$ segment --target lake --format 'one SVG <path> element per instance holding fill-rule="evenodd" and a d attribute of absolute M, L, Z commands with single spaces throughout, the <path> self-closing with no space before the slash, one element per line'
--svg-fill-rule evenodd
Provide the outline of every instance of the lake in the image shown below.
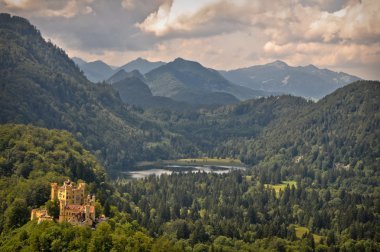
<path fill-rule="evenodd" d="M 159 176 L 165 174 L 169 175 L 173 173 L 187 173 L 191 172 L 194 173 L 198 172 L 213 173 L 220 174 L 227 173 L 234 170 L 244 170 L 247 168 L 240 166 L 230 166 L 198 165 L 165 165 L 161 166 L 155 166 L 139 167 L 135 170 L 124 172 L 121 173 L 128 178 L 135 179 L 139 179 L 147 177 L 152 175 Z"/>

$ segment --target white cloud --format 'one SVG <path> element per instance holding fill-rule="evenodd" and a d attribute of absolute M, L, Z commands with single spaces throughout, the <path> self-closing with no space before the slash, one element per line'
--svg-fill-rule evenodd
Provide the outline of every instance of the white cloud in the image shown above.
<path fill-rule="evenodd" d="M 30 17 L 61 17 L 69 19 L 74 17 L 80 14 L 89 14 L 93 12 L 92 7 L 88 4 L 90 4 L 95 0 L 0 0 L 0 7 L 3 7 L 4 11 L 16 12 L 16 13 Z"/>
<path fill-rule="evenodd" d="M 53 9 L 41 10 L 41 15 L 45 15 L 49 17 L 56 17 L 54 16 L 60 17 L 71 18 L 77 15 L 78 11 L 78 9 L 77 2 L 74 0 L 70 0 L 64 8 L 56 10 Z"/>
<path fill-rule="evenodd" d="M 354 72 L 358 69 L 366 76 L 380 76 L 377 66 L 380 66 L 380 1 L 370 0 L 294 0 L 290 1 L 276 0 L 271 1 L 245 0 L 122 0 L 115 1 L 98 0 L 0 0 L 0 8 L 5 11 L 26 17 L 50 38 L 59 38 L 61 45 L 73 55 L 77 54 L 89 59 L 102 59 L 112 64 L 122 64 L 139 56 L 154 60 L 171 60 L 179 56 L 199 61 L 205 65 L 220 69 L 228 69 L 264 63 L 279 59 L 294 65 L 314 64 L 318 66 L 339 69 L 350 69 Z"/>

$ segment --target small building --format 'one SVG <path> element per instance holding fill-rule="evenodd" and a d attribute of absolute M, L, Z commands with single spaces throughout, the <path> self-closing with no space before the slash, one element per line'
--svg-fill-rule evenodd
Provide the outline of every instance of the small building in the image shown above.
<path fill-rule="evenodd" d="M 58 200 L 59 202 L 59 209 L 60 209 L 58 222 L 62 222 L 66 221 L 72 224 L 81 225 L 85 225 L 92 226 L 95 221 L 95 196 L 88 195 L 85 198 L 85 191 L 86 183 L 79 183 L 77 187 L 71 180 L 66 180 L 61 187 L 56 183 L 51 184 L 51 201 Z M 46 209 L 33 209 L 31 215 L 31 220 L 38 219 L 39 222 L 45 220 L 54 220 L 48 213 Z"/>
<path fill-rule="evenodd" d="M 33 209 L 31 213 L 31 220 L 38 220 L 38 224 L 39 223 L 43 221 L 53 221 L 53 217 L 49 216 L 49 215 L 46 209 Z"/>

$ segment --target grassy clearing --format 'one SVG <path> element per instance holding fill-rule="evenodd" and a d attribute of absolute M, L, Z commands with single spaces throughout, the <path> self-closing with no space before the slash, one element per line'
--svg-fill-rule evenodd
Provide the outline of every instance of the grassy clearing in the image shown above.
<path fill-rule="evenodd" d="M 280 190 L 283 191 L 286 189 L 286 188 L 288 184 L 290 188 L 294 185 L 296 188 L 297 186 L 297 185 L 296 181 L 292 180 L 290 181 L 282 181 L 282 183 L 280 184 L 273 184 L 275 185 L 269 184 L 265 184 L 264 186 L 268 189 L 274 189 L 278 198 Z"/>
<path fill-rule="evenodd" d="M 302 236 L 306 233 L 310 232 L 310 230 L 308 228 L 296 225 L 295 224 L 295 229 L 297 238 L 302 238 Z M 320 242 L 323 237 L 323 236 L 318 235 L 316 234 L 312 234 L 315 242 L 317 243 L 321 243 Z"/>

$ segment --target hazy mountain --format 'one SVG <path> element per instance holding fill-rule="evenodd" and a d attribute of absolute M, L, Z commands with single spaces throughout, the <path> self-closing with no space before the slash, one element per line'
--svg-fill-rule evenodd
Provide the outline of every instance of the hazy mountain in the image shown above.
<path fill-rule="evenodd" d="M 159 61 L 157 62 L 151 62 L 145 59 L 143 59 L 139 57 L 139 58 L 136 59 L 118 68 L 118 70 L 123 69 L 127 72 L 130 72 L 134 70 L 138 70 L 140 73 L 145 74 L 154 69 L 166 64 L 167 63 Z"/>
<path fill-rule="evenodd" d="M 162 108 L 169 108 L 175 110 L 179 110 L 183 109 L 190 108 L 190 106 L 183 102 L 179 102 L 167 97 L 153 96 L 149 88 L 139 76 L 133 76 L 131 71 L 129 76 L 127 76 L 121 80 L 111 83 L 113 88 L 119 93 L 120 97 L 125 103 L 137 106 L 144 108 L 155 108 L 153 109 Z M 138 72 L 136 69 L 134 73 Z M 124 71 L 123 69 L 119 71 Z"/>
<path fill-rule="evenodd" d="M 80 67 L 82 65 L 86 64 L 89 63 L 84 60 L 78 57 L 72 57 L 74 58 L 70 58 Z"/>
<path fill-rule="evenodd" d="M 100 82 L 105 80 L 114 73 L 114 70 L 108 65 L 102 61 L 99 60 L 91 62 L 86 62 L 79 65 L 78 63 L 82 62 L 76 58 L 76 61 L 79 67 L 84 73 L 88 80 L 89 80 L 96 83 L 96 82 Z"/>
<path fill-rule="evenodd" d="M 116 82 L 118 82 L 126 78 L 130 78 L 134 77 L 139 79 L 143 81 L 144 80 L 144 76 L 137 70 L 134 70 L 130 72 L 127 72 L 123 69 L 122 69 L 118 71 L 105 81 L 108 82 L 106 83 L 112 84 Z"/>
<path fill-rule="evenodd" d="M 123 69 L 121 69 L 107 80 L 106 82 L 113 85 L 111 86 L 117 91 L 118 91 L 122 100 L 127 103 L 145 108 L 172 108 L 177 110 L 196 106 L 213 105 L 220 105 L 238 103 L 238 99 L 231 95 L 226 93 L 213 92 L 200 95 L 187 92 L 180 93 L 171 98 L 160 96 L 153 96 L 148 86 L 145 82 L 145 78 L 138 70 L 134 70 L 131 72 L 127 72 Z"/>
<path fill-rule="evenodd" d="M 261 96 L 266 92 L 257 92 L 251 89 L 234 84 L 222 77 L 220 73 L 215 70 L 203 67 L 202 65 L 197 62 L 185 60 L 181 58 L 174 59 L 174 61 L 159 67 L 151 71 L 145 75 L 147 82 L 153 93 L 155 95 L 171 97 L 177 100 L 189 100 L 189 95 L 198 100 L 206 94 L 217 92 L 219 97 L 221 93 L 229 94 L 243 100 Z M 221 98 L 220 100 L 221 104 L 225 104 Z"/>
<path fill-rule="evenodd" d="M 337 73 L 327 69 L 320 69 L 312 65 L 304 66 L 292 67 L 281 61 L 276 61 L 265 65 L 260 65 L 228 71 L 220 71 L 221 74 L 227 79 L 237 84 L 254 89 L 270 92 L 277 92 L 312 98 L 320 98 L 332 92 L 338 88 L 360 79 L 359 77 L 354 76 L 341 72 Z"/>

